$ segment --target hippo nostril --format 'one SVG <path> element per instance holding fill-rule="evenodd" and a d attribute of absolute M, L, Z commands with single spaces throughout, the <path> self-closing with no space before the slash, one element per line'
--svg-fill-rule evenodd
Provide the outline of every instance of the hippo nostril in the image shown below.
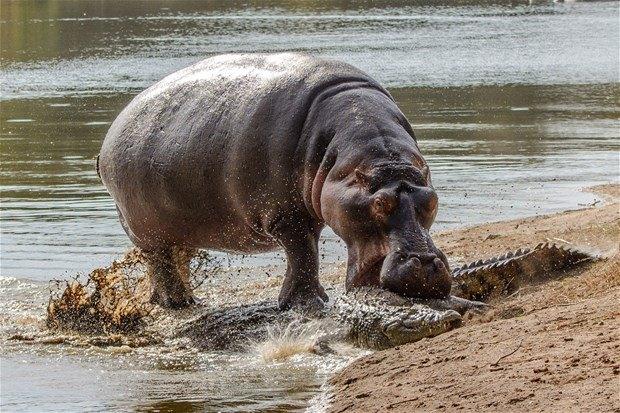
<path fill-rule="evenodd" d="M 433 262 L 435 266 L 436 270 L 440 271 L 444 269 L 445 267 L 445 265 L 441 259 L 437 258 L 436 257 L 433 261 Z"/>
<path fill-rule="evenodd" d="M 412 266 L 416 269 L 420 269 L 422 265 L 421 266 L 421 262 L 417 257 L 413 257 L 411 260 L 411 262 Z"/>
<path fill-rule="evenodd" d="M 414 258 L 419 260 L 421 263 L 425 263 L 425 264 L 433 262 L 437 257 L 437 255 L 433 253 L 410 253 L 409 256 L 412 260 Z"/>

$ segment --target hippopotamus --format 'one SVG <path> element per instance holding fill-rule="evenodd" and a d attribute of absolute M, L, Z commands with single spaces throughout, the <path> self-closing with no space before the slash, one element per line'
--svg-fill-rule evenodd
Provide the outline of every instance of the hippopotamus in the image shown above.
<path fill-rule="evenodd" d="M 435 246 L 428 232 L 438 210 L 438 197 L 432 185 L 430 169 L 417 144 L 413 129 L 388 91 L 366 73 L 346 63 L 297 53 L 273 54 L 230 54 L 211 57 L 170 75 L 136 96 L 120 113 L 107 132 L 98 159 L 98 173 L 116 205 L 121 224 L 131 241 L 145 252 L 148 259 L 151 302 L 178 309 L 194 302 L 188 278 L 186 251 L 202 249 L 244 253 L 260 253 L 283 248 L 288 265 L 278 300 L 280 308 L 321 308 L 329 299 L 319 281 L 319 236 L 327 225 L 347 244 L 346 289 L 373 285 L 410 298 L 444 298 L 450 294 L 451 278 L 446 256 Z"/>

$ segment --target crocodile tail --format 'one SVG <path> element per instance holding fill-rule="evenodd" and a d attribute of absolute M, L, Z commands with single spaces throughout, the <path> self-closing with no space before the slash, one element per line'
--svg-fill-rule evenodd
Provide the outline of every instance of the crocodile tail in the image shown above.
<path fill-rule="evenodd" d="M 548 278 L 550 274 L 601 258 L 586 252 L 550 243 L 540 243 L 531 249 L 527 248 L 521 249 L 485 260 L 480 260 L 464 265 L 453 270 L 453 294 L 464 298 L 485 301 L 501 295 L 510 294 L 517 290 L 521 284 L 541 279 Z"/>

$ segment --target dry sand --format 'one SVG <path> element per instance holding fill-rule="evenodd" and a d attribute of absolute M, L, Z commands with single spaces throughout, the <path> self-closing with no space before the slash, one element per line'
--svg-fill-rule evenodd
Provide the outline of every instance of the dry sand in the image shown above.
<path fill-rule="evenodd" d="M 468 320 L 464 327 L 438 337 L 372 354 L 352 363 L 332 379 L 332 412 L 364 412 L 387 411 L 402 412 L 444 410 L 451 411 L 620 411 L 620 254 L 620 185 L 607 185 L 593 189 L 608 201 L 601 206 L 531 218 L 489 224 L 436 235 L 435 239 L 446 253 L 463 261 L 494 255 L 522 246 L 551 241 L 601 253 L 607 259 L 572 270 L 549 282 L 524 287 L 517 293 L 496 303 L 489 313 Z"/>

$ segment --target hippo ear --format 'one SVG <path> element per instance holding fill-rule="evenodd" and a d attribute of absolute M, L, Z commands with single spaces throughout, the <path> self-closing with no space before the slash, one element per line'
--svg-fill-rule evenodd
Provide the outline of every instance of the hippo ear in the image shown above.
<path fill-rule="evenodd" d="M 356 168 L 355 170 L 356 180 L 361 184 L 365 186 L 369 186 L 370 181 L 370 177 L 362 171 L 361 170 Z"/>

